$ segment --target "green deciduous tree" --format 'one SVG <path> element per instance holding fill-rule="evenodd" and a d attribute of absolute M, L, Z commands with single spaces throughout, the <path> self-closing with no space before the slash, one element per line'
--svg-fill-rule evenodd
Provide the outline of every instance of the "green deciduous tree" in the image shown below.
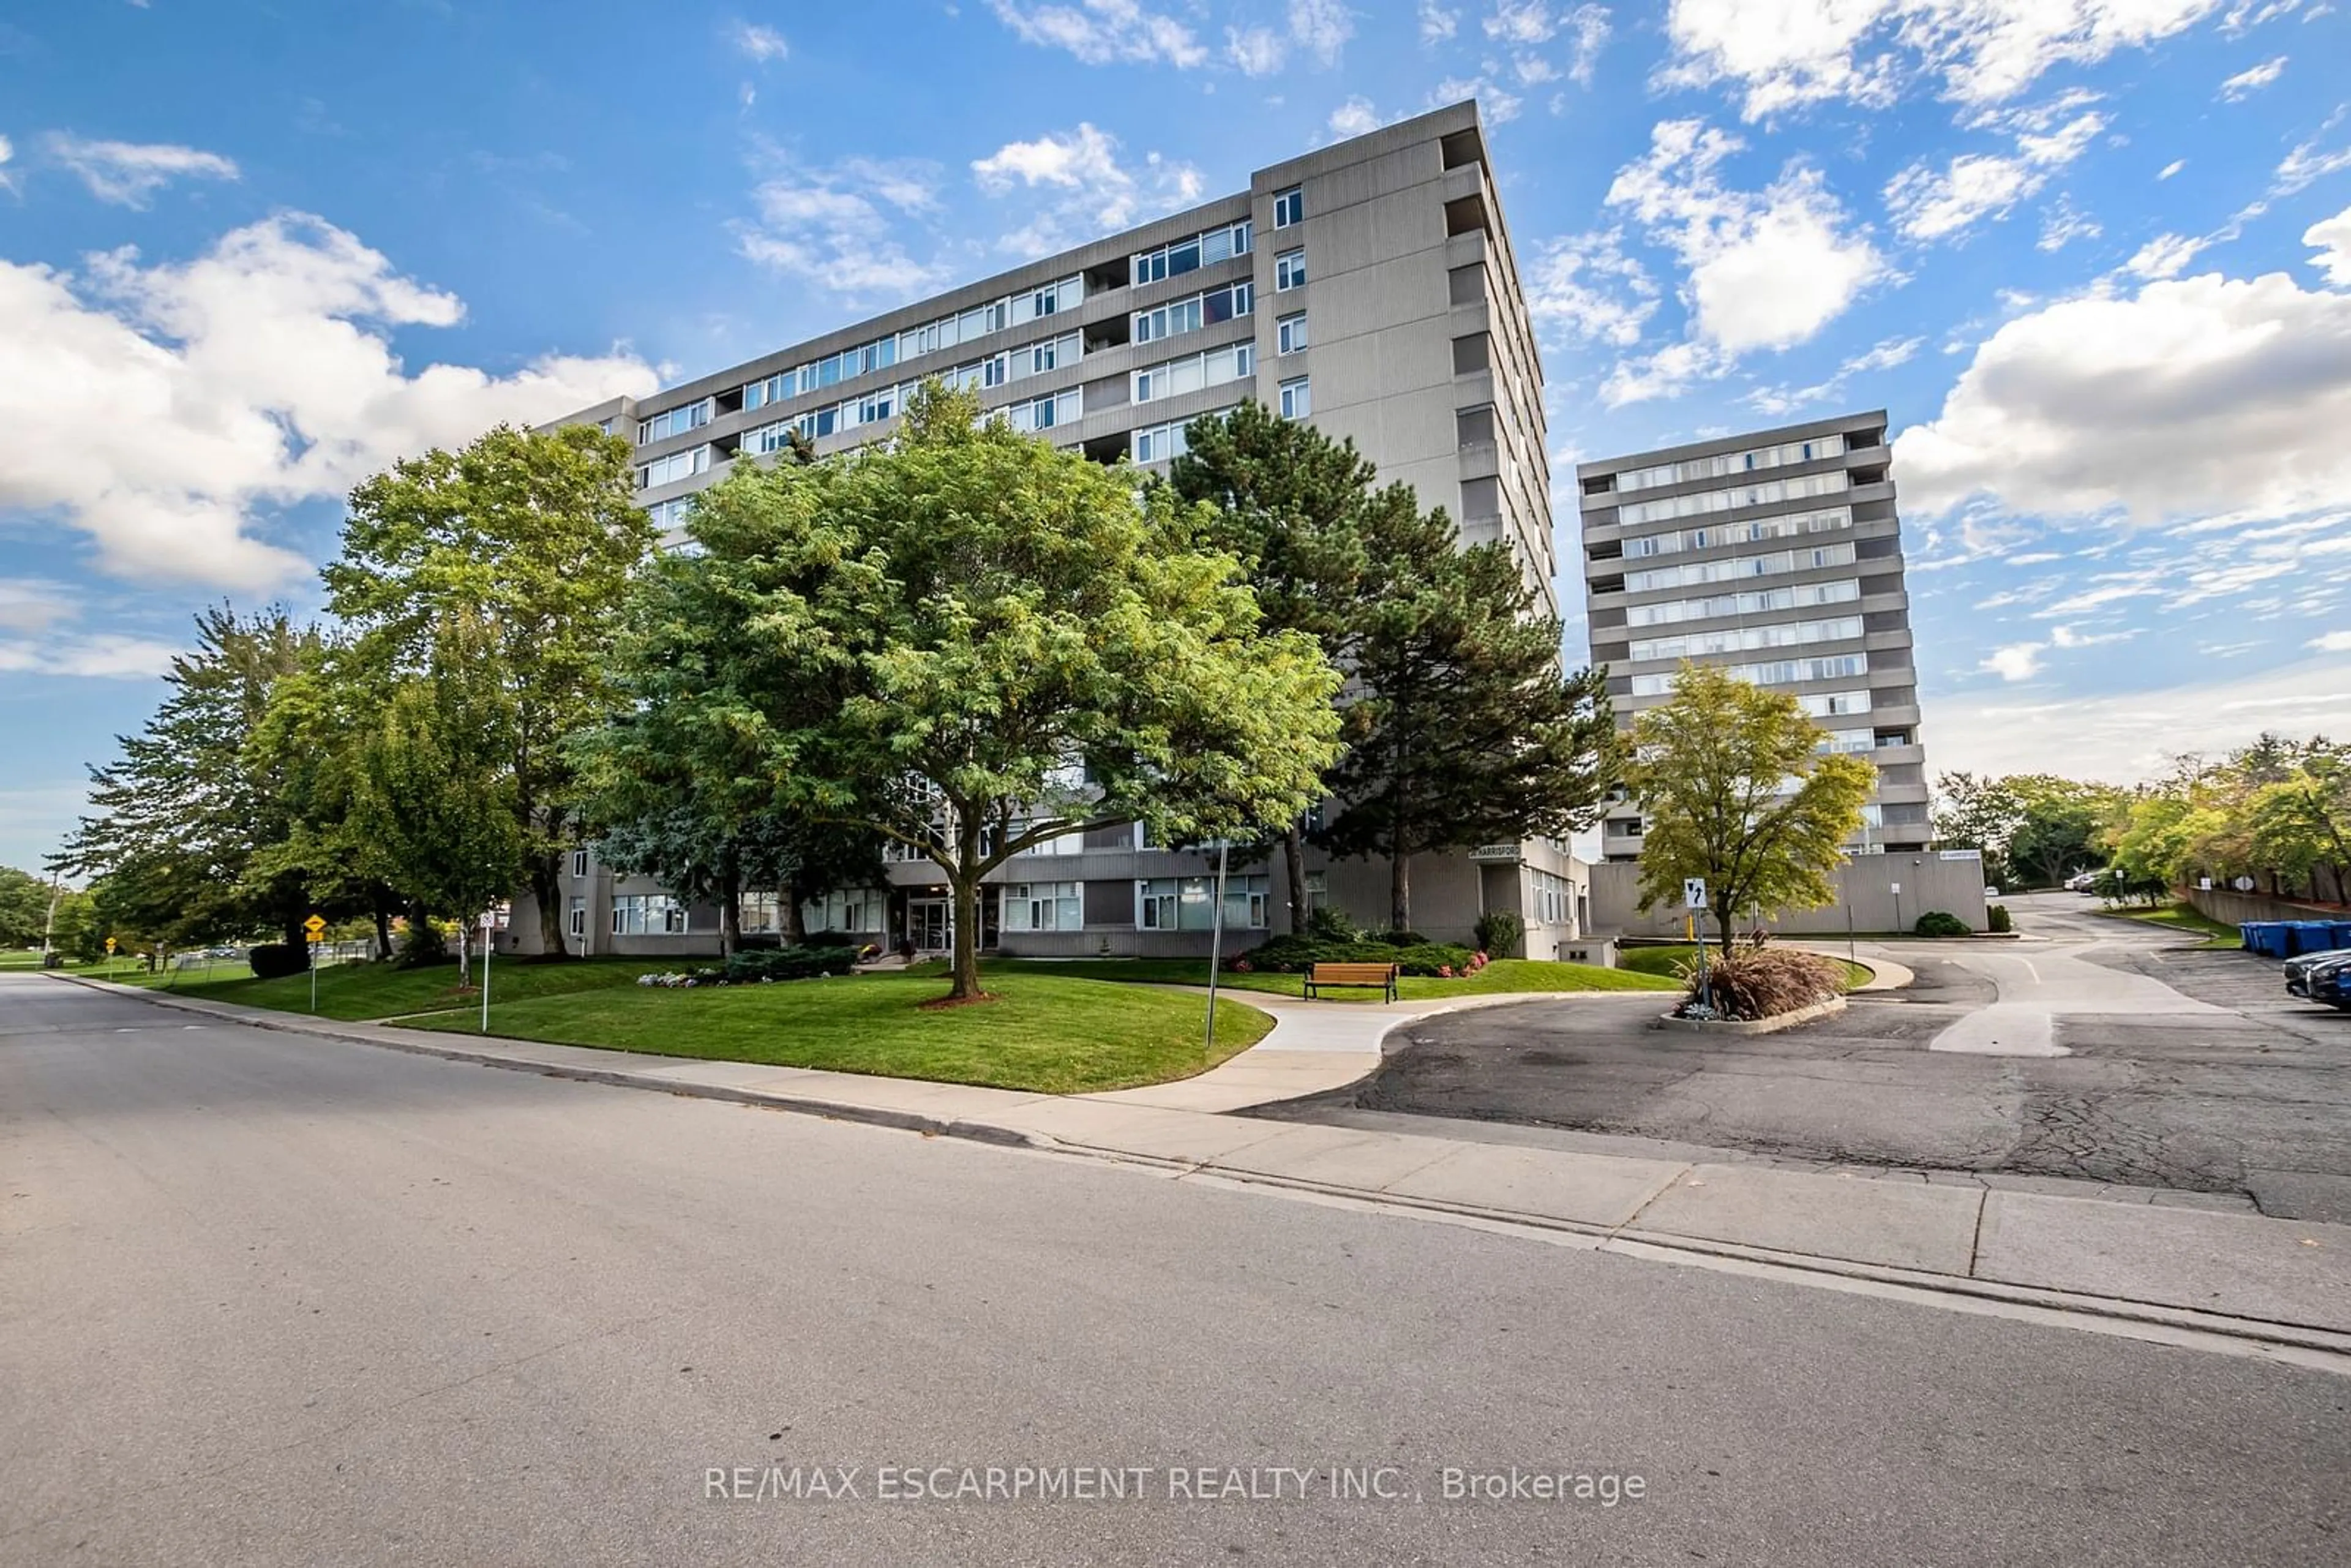
<path fill-rule="evenodd" d="M 247 751 L 278 685 L 303 668 L 319 645 L 316 630 L 297 626 L 283 609 L 270 609 L 247 619 L 221 605 L 197 615 L 195 648 L 175 658 L 165 678 L 167 695 L 139 735 L 120 737 L 120 760 L 91 770 L 91 815 L 83 817 L 54 863 L 64 872 L 102 879 L 107 916 L 145 937 L 181 946 L 272 930 L 297 941 L 308 909 L 307 883 L 298 869 L 256 866 L 257 853 L 288 836 L 289 809 L 283 779 Z"/>
<path fill-rule="evenodd" d="M 1416 514 L 1405 491 L 1401 504 L 1372 508 L 1365 538 L 1384 566 L 1374 592 L 1364 605 L 1350 672 L 1360 695 L 1343 710 L 1348 753 L 1329 776 L 1339 809 L 1320 837 L 1335 853 L 1380 855 L 1389 861 L 1392 925 L 1410 928 L 1410 858 L 1416 854 L 1567 833 L 1590 823 L 1621 765 L 1615 728 L 1606 698 L 1604 670 L 1562 671 L 1561 623 L 1543 613 L 1509 547 L 1498 542 L 1461 549 L 1443 510 Z"/>
<path fill-rule="evenodd" d="M 741 687 L 765 694 L 755 713 L 763 770 L 793 811 L 859 826 L 930 856 L 954 894 L 954 998 L 977 997 L 978 886 L 987 873 L 1022 850 L 1085 827 L 1142 820 L 1165 840 L 1238 836 L 1286 821 L 1306 808 L 1335 748 L 1334 674 L 1311 637 L 1259 632 L 1257 606 L 1232 558 L 1191 548 L 1207 520 L 1156 486 L 1137 502 L 1133 478 L 978 418 L 976 399 L 928 387 L 912 400 L 902 433 L 891 446 L 807 467 L 741 468 L 701 497 L 689 527 L 707 552 L 714 582 L 746 603 L 762 665 Z"/>
<path fill-rule="evenodd" d="M 564 950 L 559 860 L 573 840 L 576 776 L 569 737 L 608 718 L 620 700 L 606 665 L 626 589 L 651 546 L 652 524 L 634 505 L 631 448 L 623 440 L 575 425 L 548 434 L 499 426 L 455 454 L 435 449 L 365 482 L 353 492 L 340 559 L 323 570 L 332 608 L 351 633 L 350 657 L 362 680 L 388 691 L 432 672 L 451 628 L 468 627 L 469 652 L 487 678 L 482 731 L 499 739 L 499 796 L 511 813 L 516 858 L 505 870 L 507 886 L 528 886 L 538 905 L 542 938 L 555 953 Z"/>
<path fill-rule="evenodd" d="M 1777 909 L 1824 905 L 1836 896 L 1829 875 L 1844 858 L 1842 846 L 1856 831 L 1876 770 L 1861 758 L 1818 752 L 1823 731 L 1805 716 L 1794 696 L 1740 681 L 1718 666 L 1684 664 L 1669 699 L 1636 716 L 1627 784 L 1646 814 L 1640 881 L 1641 908 L 1680 904 L 1685 879 L 1704 877 L 1709 914 L 1723 951 L 1729 953 L 1737 920 Z"/>
<path fill-rule="evenodd" d="M 1365 520 L 1372 512 L 1415 507 L 1410 489 L 1400 486 L 1375 491 L 1376 470 L 1349 442 L 1334 441 L 1302 421 L 1283 420 L 1253 400 L 1226 414 L 1196 420 L 1186 430 L 1187 451 L 1171 464 L 1170 483 L 1181 499 L 1216 508 L 1204 542 L 1239 559 L 1257 598 L 1266 631 L 1297 631 L 1314 638 L 1329 661 L 1343 670 L 1352 664 L 1364 630 L 1363 611 L 1373 576 Z M 1280 835 L 1287 873 L 1289 931 L 1303 932 L 1307 915 L 1303 817 L 1282 825 Z"/>
<path fill-rule="evenodd" d="M 13 867 L 0 866 L 0 948 L 27 947 L 39 944 L 47 925 L 52 894 L 50 880 Z"/>

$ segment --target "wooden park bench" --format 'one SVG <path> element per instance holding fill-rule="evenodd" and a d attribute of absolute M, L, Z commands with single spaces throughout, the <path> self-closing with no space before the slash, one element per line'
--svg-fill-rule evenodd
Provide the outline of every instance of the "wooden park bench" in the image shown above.
<path fill-rule="evenodd" d="M 1304 997 L 1314 999 L 1321 988 L 1372 988 L 1383 990 L 1384 1000 L 1392 1002 L 1397 1000 L 1397 980 L 1400 970 L 1397 965 L 1369 962 L 1313 963 L 1304 976 Z"/>

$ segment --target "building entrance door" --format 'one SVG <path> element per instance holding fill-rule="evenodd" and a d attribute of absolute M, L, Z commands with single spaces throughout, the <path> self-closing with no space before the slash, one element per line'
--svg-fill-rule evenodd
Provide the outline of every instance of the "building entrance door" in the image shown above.
<path fill-rule="evenodd" d="M 948 900 L 918 898 L 908 901 L 908 936 L 917 949 L 925 952 L 946 952 L 951 947 L 951 905 Z"/>

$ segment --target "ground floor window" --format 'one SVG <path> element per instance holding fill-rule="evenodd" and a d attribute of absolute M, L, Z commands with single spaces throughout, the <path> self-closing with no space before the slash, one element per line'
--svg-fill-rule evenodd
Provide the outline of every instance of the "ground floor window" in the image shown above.
<path fill-rule="evenodd" d="M 1083 928 L 1081 885 L 1075 882 L 1007 883 L 1002 890 L 1000 929 L 1004 932 L 1077 931 Z"/>
<path fill-rule="evenodd" d="M 567 925 L 569 935 L 576 937 L 584 937 L 587 922 L 587 899 L 578 896 L 569 898 Z"/>
<path fill-rule="evenodd" d="M 684 934 L 688 929 L 687 910 L 676 900 L 668 894 L 626 894 L 614 897 L 611 928 L 614 935 Z"/>
<path fill-rule="evenodd" d="M 782 906 L 779 894 L 772 890 L 743 892 L 739 900 L 739 925 L 742 932 L 755 934 L 771 934 L 782 930 Z"/>
<path fill-rule="evenodd" d="M 1146 879 L 1138 883 L 1137 927 L 1151 930 L 1212 930 L 1214 926 L 1214 877 Z M 1259 930 L 1267 928 L 1270 877 L 1264 874 L 1227 876 L 1224 925 L 1230 929 Z"/>
<path fill-rule="evenodd" d="M 1531 908 L 1532 923 L 1549 925 L 1566 925 L 1575 904 L 1573 884 L 1554 873 L 1531 869 L 1529 873 L 1531 895 Z"/>
<path fill-rule="evenodd" d="M 1309 914 L 1330 906 L 1327 872 L 1311 872 L 1306 873 L 1304 881 L 1305 908 Z"/>
<path fill-rule="evenodd" d="M 875 890 L 855 889 L 831 893 L 820 901 L 810 901 L 804 908 L 804 919 L 811 931 L 840 933 L 857 933 L 881 930 L 880 895 Z"/>

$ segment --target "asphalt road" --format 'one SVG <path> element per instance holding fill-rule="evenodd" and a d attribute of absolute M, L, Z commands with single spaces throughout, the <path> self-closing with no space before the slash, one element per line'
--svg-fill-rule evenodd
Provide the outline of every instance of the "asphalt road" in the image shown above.
<path fill-rule="evenodd" d="M 2340 1563 L 2351 1544 L 2351 1379 L 2262 1362 L 1579 1250 L 1543 1241 L 1069 1160 L 222 1025 L 32 977 L 0 978 L 0 1563 L 23 1564 L 1206 1563 Z M 881 1501 L 881 1465 L 1145 1468 L 1143 1501 Z M 1638 1502 L 1442 1501 L 1446 1466 L 1640 1476 Z M 1167 1500 L 1176 1466 L 1311 1469 L 1313 1500 Z M 768 1466 L 862 1466 L 858 1500 L 743 1500 L 707 1494 L 758 1486 Z M 1403 1497 L 1332 1502 L 1327 1471 L 1346 1465 Z"/>
<path fill-rule="evenodd" d="M 2021 928 L 2043 942 L 1958 947 L 1910 944 L 1898 950 L 1919 977 L 1907 990 L 1856 996 L 1844 1014 L 1777 1034 L 1726 1040 L 1648 1030 L 1655 998 L 1581 998 L 1430 1018 L 1391 1038 L 1388 1063 L 1362 1086 L 1269 1111 L 1283 1118 L 1419 1128 L 1432 1116 L 1557 1132 L 1565 1144 L 1632 1152 L 1724 1152 L 1792 1163 L 1958 1171 L 2183 1194 L 2284 1217 L 2351 1222 L 2351 1016 L 2286 998 L 2276 965 L 2239 953 L 2194 951 L 2168 932 L 2091 915 L 2074 894 L 2016 901 Z M 2038 1025 L 2066 1056 L 1983 1055 L 1949 1048 L 1969 1021 L 2030 1009 L 2011 998 L 2056 995 L 2065 1009 Z"/>

